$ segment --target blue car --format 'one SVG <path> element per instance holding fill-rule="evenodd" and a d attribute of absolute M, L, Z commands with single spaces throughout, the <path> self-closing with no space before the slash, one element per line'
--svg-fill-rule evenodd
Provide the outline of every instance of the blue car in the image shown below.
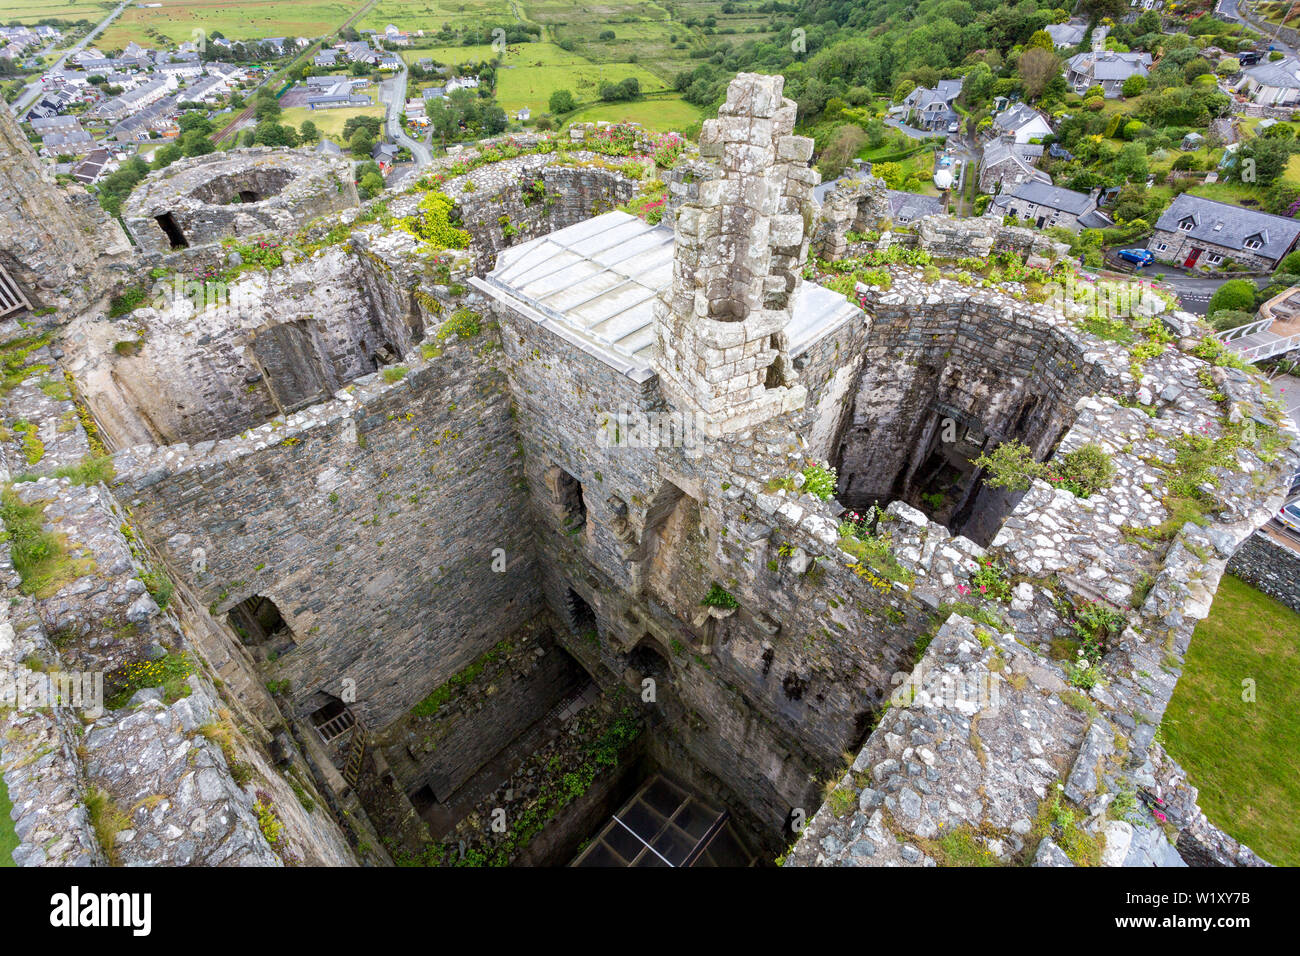
<path fill-rule="evenodd" d="M 1154 262 L 1154 255 L 1149 251 L 1145 249 L 1120 249 L 1117 254 L 1119 258 L 1135 264 L 1140 267 L 1148 265 Z"/>

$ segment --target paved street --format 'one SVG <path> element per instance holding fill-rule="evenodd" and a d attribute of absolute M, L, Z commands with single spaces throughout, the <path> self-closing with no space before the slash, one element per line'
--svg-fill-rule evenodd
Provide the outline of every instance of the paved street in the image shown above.
<path fill-rule="evenodd" d="M 387 103 L 386 120 L 387 135 L 397 144 L 410 150 L 415 160 L 416 172 L 430 164 L 432 156 L 428 146 L 410 137 L 401 125 L 401 116 L 406 100 L 408 69 L 404 68 L 390 79 L 381 82 L 381 98 Z"/>
<path fill-rule="evenodd" d="M 61 69 L 70 56 L 82 50 L 112 22 L 130 4 L 128 0 L 114 9 L 107 17 L 98 24 L 83 38 L 63 53 L 55 63 L 42 72 L 43 73 Z M 44 87 L 39 75 L 13 104 L 14 114 L 20 117 L 39 97 Z"/>

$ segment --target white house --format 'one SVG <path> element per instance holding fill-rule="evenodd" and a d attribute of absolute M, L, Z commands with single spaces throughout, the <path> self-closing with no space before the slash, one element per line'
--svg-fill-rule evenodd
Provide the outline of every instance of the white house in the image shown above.
<path fill-rule="evenodd" d="M 1011 135 L 1016 144 L 1025 144 L 1035 139 L 1040 139 L 1052 133 L 1050 122 L 1043 114 L 1023 103 L 1018 103 L 1000 112 L 993 117 L 993 126 L 996 136 Z"/>
<path fill-rule="evenodd" d="M 1300 103 L 1300 62 L 1293 55 L 1274 62 L 1265 62 L 1246 69 L 1238 89 L 1248 95 L 1253 102 L 1260 105 L 1289 107 Z"/>

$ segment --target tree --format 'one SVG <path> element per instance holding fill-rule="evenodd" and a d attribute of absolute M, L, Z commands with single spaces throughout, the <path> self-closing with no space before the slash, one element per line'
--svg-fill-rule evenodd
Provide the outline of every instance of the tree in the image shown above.
<path fill-rule="evenodd" d="M 897 189 L 901 187 L 905 178 L 904 170 L 901 164 L 895 162 L 875 163 L 872 168 L 872 174 L 882 179 L 888 188 Z"/>
<path fill-rule="evenodd" d="M 299 127 L 299 133 L 303 142 L 317 142 L 321 136 L 318 128 L 314 122 L 310 120 L 304 120 Z"/>
<path fill-rule="evenodd" d="M 368 172 L 362 176 L 358 183 L 359 190 L 362 194 L 362 198 L 369 199 L 383 190 L 384 186 L 384 181 L 381 175 L 375 172 Z"/>
<path fill-rule="evenodd" d="M 358 128 L 349 140 L 349 146 L 353 154 L 358 157 L 369 157 L 375 144 L 375 139 L 366 128 Z"/>
<path fill-rule="evenodd" d="M 1141 95 L 1145 90 L 1148 82 L 1146 77 L 1138 74 L 1134 74 L 1126 79 L 1122 85 L 1121 89 L 1122 95 L 1126 98 L 1132 98 Z"/>
<path fill-rule="evenodd" d="M 483 113 L 482 124 L 484 131 L 490 135 L 496 135 L 504 131 L 508 126 L 509 121 L 507 115 L 502 107 L 494 104 L 486 108 Z"/>
<path fill-rule="evenodd" d="M 1147 178 L 1149 167 L 1146 152 L 1141 143 L 1132 142 L 1124 144 L 1112 164 L 1112 170 L 1127 180 L 1139 180 Z"/>
<path fill-rule="evenodd" d="M 819 160 L 818 167 L 822 174 L 823 180 L 830 180 L 839 176 L 852 159 L 868 140 L 868 133 L 856 125 L 846 124 L 837 128 L 831 137 Z"/>
<path fill-rule="evenodd" d="M 154 169 L 163 169 L 183 156 L 181 148 L 176 143 L 171 143 L 156 150 L 153 157 L 152 165 Z"/>
<path fill-rule="evenodd" d="M 182 154 L 187 157 L 204 155 L 214 152 L 216 148 L 209 137 L 207 131 L 199 129 L 193 129 L 184 133 L 180 138 L 179 143 Z"/>
<path fill-rule="evenodd" d="M 1207 310 L 1210 315 L 1223 310 L 1254 311 L 1256 290 L 1252 282 L 1245 279 L 1230 279 L 1217 288 L 1210 299 Z"/>
<path fill-rule="evenodd" d="M 282 109 L 278 101 L 273 98 L 264 98 L 259 95 L 254 107 L 254 115 L 259 123 L 270 120 L 278 120 L 282 112 Z"/>
<path fill-rule="evenodd" d="M 575 99 L 571 91 L 567 89 L 557 89 L 551 95 L 549 101 L 549 108 L 550 112 L 557 115 L 573 111 L 576 107 Z"/>
<path fill-rule="evenodd" d="M 1055 44 L 1050 34 L 1044 30 L 1037 30 L 1026 42 L 1026 48 L 1038 48 L 1050 51 L 1055 50 Z"/>
<path fill-rule="evenodd" d="M 1051 80 L 1061 72 L 1060 61 L 1054 53 L 1037 47 L 1033 47 L 1024 51 L 1017 62 L 1016 71 L 1023 85 L 1028 98 L 1036 100 L 1042 95 Z"/>
<path fill-rule="evenodd" d="M 1218 64 L 1214 72 L 1221 76 L 1231 76 L 1241 71 L 1241 64 L 1238 58 L 1232 57 L 1224 57 Z"/>

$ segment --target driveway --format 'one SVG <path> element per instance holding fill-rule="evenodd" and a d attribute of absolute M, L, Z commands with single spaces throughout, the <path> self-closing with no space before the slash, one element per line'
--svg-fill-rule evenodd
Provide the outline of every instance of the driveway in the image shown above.
<path fill-rule="evenodd" d="M 889 118 L 882 120 L 886 126 L 899 130 L 907 136 L 914 139 L 919 139 L 938 138 L 947 134 L 937 131 L 924 131 L 905 125 L 900 120 Z"/>
<path fill-rule="evenodd" d="M 1268 24 L 1254 17 L 1240 8 L 1240 0 L 1219 0 L 1215 9 L 1220 18 L 1231 21 L 1235 20 L 1247 24 L 1261 33 L 1267 45 L 1290 55 L 1296 52 L 1293 48 L 1273 35 L 1278 28 L 1277 24 Z"/>
<path fill-rule="evenodd" d="M 1116 257 L 1114 249 L 1106 249 L 1104 254 L 1106 269 L 1150 280 L 1158 273 L 1163 277 L 1155 280 L 1168 287 L 1177 295 L 1184 310 L 1199 315 L 1206 315 L 1211 296 L 1222 284 L 1232 278 L 1243 278 L 1254 282 L 1257 288 L 1264 288 L 1270 281 L 1268 276 L 1231 275 L 1217 276 L 1206 276 L 1198 274 L 1189 274 L 1176 267 L 1156 263 L 1139 270 L 1129 263 Z"/>

